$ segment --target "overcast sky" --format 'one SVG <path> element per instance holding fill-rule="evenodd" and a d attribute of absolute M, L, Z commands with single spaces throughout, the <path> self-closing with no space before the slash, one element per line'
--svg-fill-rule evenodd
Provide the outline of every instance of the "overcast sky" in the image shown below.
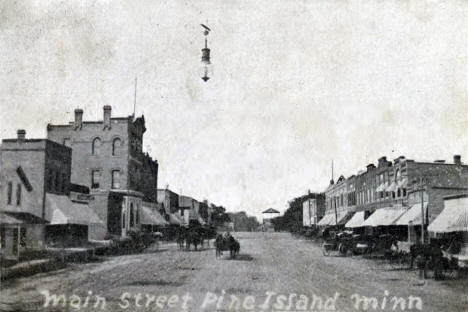
<path fill-rule="evenodd" d="M 134 76 L 138 75 L 137 114 L 144 114 L 148 125 L 143 146 L 160 162 L 159 184 L 201 200 L 205 198 L 234 211 L 243 210 L 258 216 L 269 206 L 284 212 L 288 200 L 307 191 L 323 191 L 331 178 L 330 165 L 334 159 L 336 175 L 350 176 L 385 154 L 390 160 L 400 155 L 419 160 L 451 159 L 453 154 L 459 154 L 468 162 L 468 96 L 467 91 L 468 1 L 290 1 L 280 0 L 234 1 L 6 1 L 0 3 L 0 138 L 15 137 L 17 128 L 26 128 L 28 137 L 46 137 L 46 123 L 66 123 L 72 120 L 74 108 L 83 108 L 85 120 L 102 119 L 102 105 L 112 105 L 114 116 L 127 116 L 133 112 Z M 213 30 L 209 37 L 215 76 L 205 84 L 199 77 L 200 60 L 204 37 L 199 23 L 207 23 Z"/>

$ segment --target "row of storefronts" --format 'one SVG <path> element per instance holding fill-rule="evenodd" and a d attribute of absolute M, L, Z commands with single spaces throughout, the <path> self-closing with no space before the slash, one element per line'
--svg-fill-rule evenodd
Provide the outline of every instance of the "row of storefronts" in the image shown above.
<path fill-rule="evenodd" d="M 111 107 L 106 105 L 103 109 L 103 119 L 98 121 L 83 121 L 83 110 L 76 108 L 74 121 L 60 125 L 47 125 L 47 139 L 26 139 L 26 130 L 18 130 L 16 139 L 3 139 L 0 149 L 0 248 L 2 256 L 18 257 L 22 251 L 57 246 L 76 246 L 92 241 L 127 237 L 131 231 L 161 231 L 168 228 L 187 227 L 191 224 L 208 225 L 210 221 L 210 207 L 206 201 L 200 202 L 188 196 L 181 196 L 167 189 L 157 189 L 159 163 L 142 150 L 144 134 L 146 130 L 144 116 L 111 117 Z"/>
<path fill-rule="evenodd" d="M 347 178 L 340 176 L 336 182 L 332 180 L 322 196 L 323 200 L 309 199 L 303 203 L 303 226 L 321 229 L 328 227 L 345 228 L 369 232 L 378 231 L 391 232 L 403 240 L 410 242 L 420 241 L 424 236 L 435 238 L 468 231 L 468 204 L 466 200 L 468 192 L 468 167 L 462 163 L 460 155 L 455 155 L 452 162 L 448 163 L 441 160 L 430 162 L 420 162 L 408 159 L 402 156 L 392 162 L 383 157 L 378 160 L 378 165 L 369 164 L 365 171 L 361 171 Z"/>

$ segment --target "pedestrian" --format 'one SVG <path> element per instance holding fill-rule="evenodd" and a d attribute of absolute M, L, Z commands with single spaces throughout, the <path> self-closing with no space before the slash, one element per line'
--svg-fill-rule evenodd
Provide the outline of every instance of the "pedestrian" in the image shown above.
<path fill-rule="evenodd" d="M 424 254 L 423 253 L 419 253 L 416 258 L 416 264 L 418 268 L 419 272 L 419 278 L 423 283 L 424 285 L 424 281 L 426 278 L 426 259 Z"/>

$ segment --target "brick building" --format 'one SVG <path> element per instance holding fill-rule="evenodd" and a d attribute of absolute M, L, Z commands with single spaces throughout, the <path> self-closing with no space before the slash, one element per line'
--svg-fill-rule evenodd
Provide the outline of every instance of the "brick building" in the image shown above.
<path fill-rule="evenodd" d="M 468 185 L 468 166 L 462 164 L 460 156 L 456 155 L 452 164 L 439 160 L 432 162 L 420 162 L 407 159 L 403 156 L 396 158 L 393 162 L 387 161 L 385 157 L 380 158 L 376 167 L 372 164 L 368 165 L 366 171 L 359 172 L 355 178 L 356 208 L 349 211 L 355 211 L 361 219 L 360 223 L 353 217 L 352 227 L 369 226 L 409 225 L 421 221 L 421 204 L 425 210 L 425 224 L 429 223 L 443 210 L 443 197 L 467 191 Z M 352 198 L 352 191 L 347 195 Z"/>
<path fill-rule="evenodd" d="M 18 135 L 16 139 L 3 139 L 0 151 L 0 185 L 2 185 L 0 200 L 0 211 L 2 215 L 1 227 L 2 247 L 9 245 L 13 250 L 4 250 L 8 254 L 19 254 L 22 248 L 40 248 L 53 241 L 68 239 L 68 243 L 81 240 L 87 240 L 88 228 L 102 222 L 88 207 L 89 198 L 82 194 L 83 187 L 70 183 L 72 152 L 70 148 L 52 141 L 44 139 L 26 139 L 26 134 L 24 130 L 18 130 Z M 68 228 L 67 235 L 62 232 Z M 15 241 L 21 241 L 18 247 Z M 80 200 L 84 196 L 87 201 Z"/>
<path fill-rule="evenodd" d="M 128 231 L 132 230 L 136 231 L 140 230 L 141 208 L 143 202 L 156 203 L 157 197 L 157 185 L 158 163 L 142 150 L 143 142 L 143 136 L 146 130 L 144 116 L 136 118 L 132 115 L 127 117 L 111 117 L 111 106 L 106 105 L 103 109 L 103 120 L 95 121 L 83 121 L 83 110 L 76 108 L 74 121 L 64 125 L 47 125 L 47 139 L 72 148 L 72 155 L 71 182 L 88 186 L 95 199 L 92 203 L 92 207 L 107 226 L 94 233 L 95 238 L 103 238 L 107 234 L 121 236 L 126 236 Z"/>
<path fill-rule="evenodd" d="M 326 204 L 324 217 L 318 222 L 317 226 L 337 225 L 344 224 L 347 220 L 352 211 L 348 205 L 348 195 L 349 185 L 348 181 L 344 176 L 340 176 L 335 184 L 333 180 L 330 181 L 330 184 L 325 191 L 325 202 Z"/>

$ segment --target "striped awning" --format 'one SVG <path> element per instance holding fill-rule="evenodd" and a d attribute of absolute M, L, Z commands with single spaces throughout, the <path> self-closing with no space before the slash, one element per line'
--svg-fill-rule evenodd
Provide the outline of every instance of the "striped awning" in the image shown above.
<path fill-rule="evenodd" d="M 414 226 L 421 223 L 421 203 L 419 203 L 411 206 L 395 223 L 395 225 L 409 225 L 411 221 L 412 222 Z M 426 213 L 427 209 L 427 202 L 424 202 L 424 210 Z"/>
<path fill-rule="evenodd" d="M 386 207 L 378 209 L 363 222 L 361 226 L 369 226 L 373 227 L 378 226 L 388 226 L 394 224 L 406 211 L 406 209 L 401 207 Z"/>
<path fill-rule="evenodd" d="M 334 212 L 332 213 L 327 214 L 321 219 L 317 225 L 322 226 L 326 225 L 330 225 L 343 224 L 349 216 L 350 214 L 346 211 L 340 211 L 335 214 Z"/>
<path fill-rule="evenodd" d="M 445 207 L 442 211 L 434 220 L 428 227 L 428 231 L 436 233 L 457 232 L 468 232 L 468 205 L 464 205 L 460 202 L 448 203 L 446 200 L 444 203 Z"/>
<path fill-rule="evenodd" d="M 365 211 L 358 211 L 360 212 L 356 212 L 353 216 L 345 225 L 346 228 L 354 228 L 361 227 L 363 222 L 365 221 L 364 219 Z"/>

